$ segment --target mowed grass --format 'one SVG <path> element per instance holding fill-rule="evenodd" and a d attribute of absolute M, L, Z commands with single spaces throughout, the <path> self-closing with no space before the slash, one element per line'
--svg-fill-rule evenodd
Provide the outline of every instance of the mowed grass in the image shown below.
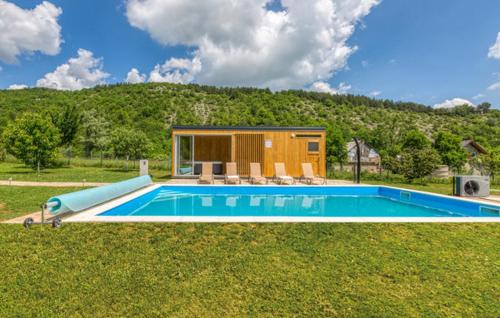
<path fill-rule="evenodd" d="M 29 187 L 7 186 L 0 186 L 0 221 L 9 219 L 34 212 L 40 211 L 40 205 L 52 196 L 80 190 L 84 188 L 68 187 L 61 188 L 45 187 Z"/>
<path fill-rule="evenodd" d="M 0 253 L 2 257 L 0 288 L 0 316 L 77 317 L 219 317 L 223 316 L 398 317 L 439 316 L 498 317 L 500 312 L 498 304 L 500 268 L 499 251 L 500 227 L 496 224 L 65 224 L 59 229 L 37 226 L 25 231 L 21 225 L 0 225 Z"/>
<path fill-rule="evenodd" d="M 135 177 L 139 175 L 138 169 L 133 169 L 131 164 L 129 172 L 123 169 L 74 166 L 67 167 L 43 169 L 39 177 L 36 171 L 20 163 L 0 162 L 0 180 L 7 180 L 10 178 L 15 181 L 37 181 L 60 182 L 82 182 L 84 179 L 88 182 L 115 182 Z M 155 181 L 164 181 L 170 177 L 166 170 L 149 170 Z"/>

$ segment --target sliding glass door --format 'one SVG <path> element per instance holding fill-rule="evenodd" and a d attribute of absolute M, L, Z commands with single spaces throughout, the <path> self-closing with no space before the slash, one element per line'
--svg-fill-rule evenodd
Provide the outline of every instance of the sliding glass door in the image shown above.
<path fill-rule="evenodd" d="M 193 175 L 194 167 L 194 136 L 184 136 L 180 135 L 182 136 L 177 136 L 177 142 L 176 140 L 177 149 L 176 153 L 177 157 L 176 174 L 180 176 L 181 175 Z"/>

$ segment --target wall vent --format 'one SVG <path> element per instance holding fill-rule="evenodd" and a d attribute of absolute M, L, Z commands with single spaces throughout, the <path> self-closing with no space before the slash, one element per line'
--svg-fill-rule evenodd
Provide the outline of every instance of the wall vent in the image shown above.
<path fill-rule="evenodd" d="M 495 214 L 500 215 L 500 208 L 488 207 L 484 206 L 480 206 L 480 212 L 482 213 Z"/>
<path fill-rule="evenodd" d="M 410 200 L 411 198 L 411 192 L 403 191 L 401 191 L 400 194 L 400 199 L 403 200 Z"/>

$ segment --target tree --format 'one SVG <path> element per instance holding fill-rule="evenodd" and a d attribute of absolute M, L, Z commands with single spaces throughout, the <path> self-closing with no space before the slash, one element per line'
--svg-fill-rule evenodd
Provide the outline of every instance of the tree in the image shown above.
<path fill-rule="evenodd" d="M 479 111 L 482 115 L 483 114 L 489 111 L 491 106 L 491 104 L 487 102 L 484 102 L 476 106 L 478 113 Z"/>
<path fill-rule="evenodd" d="M 111 145 L 113 152 L 116 157 L 122 157 L 126 159 L 126 169 L 128 172 L 128 163 L 130 159 L 139 159 L 143 157 L 147 152 L 149 148 L 149 141 L 147 137 L 143 132 L 128 128 L 118 128 L 112 132 L 111 137 Z"/>
<path fill-rule="evenodd" d="M 97 149 L 100 153 L 101 165 L 102 167 L 103 151 L 107 148 L 109 141 L 108 135 L 109 129 L 109 124 L 105 118 L 99 115 L 95 109 L 91 109 L 82 113 L 83 142 L 85 154 L 88 157 L 92 158 L 93 151 Z"/>
<path fill-rule="evenodd" d="M 416 150 L 420 149 L 424 149 L 430 146 L 432 144 L 431 143 L 425 134 L 424 134 L 418 130 L 412 130 L 408 132 L 407 132 L 403 138 L 402 146 L 403 150 L 410 149 Z"/>
<path fill-rule="evenodd" d="M 431 147 L 431 143 L 427 137 L 421 132 L 417 130 L 413 130 L 406 133 L 403 139 L 402 148 L 402 152 L 398 159 L 398 163 L 397 167 L 407 180 L 412 183 L 414 179 L 422 178 L 432 173 L 437 167 L 440 161 L 440 158 L 436 150 Z"/>
<path fill-rule="evenodd" d="M 343 165 L 346 163 L 348 158 L 347 143 L 342 130 L 337 127 L 327 129 L 327 158 L 330 163 L 339 163 L 341 171 L 343 169 Z"/>
<path fill-rule="evenodd" d="M 487 154 L 481 155 L 480 158 L 483 168 L 489 173 L 492 180 L 492 182 L 499 173 L 500 175 L 500 147 L 496 147 L 498 148 L 490 149 Z"/>
<path fill-rule="evenodd" d="M 50 164 L 56 156 L 57 148 L 60 143 L 60 138 L 58 129 L 53 125 L 51 121 L 36 113 L 25 113 L 6 128 L 3 134 L 4 141 L 7 152 L 19 159 L 23 161 L 26 165 L 31 167 L 39 172 Z"/>
<path fill-rule="evenodd" d="M 400 159 L 400 166 L 401 172 L 409 183 L 416 179 L 421 179 L 426 176 L 430 174 L 437 168 L 439 161 L 439 156 L 435 150 L 430 147 L 422 149 L 408 149 L 401 154 Z"/>
<path fill-rule="evenodd" d="M 435 136 L 434 147 L 438 152 L 441 158 L 441 162 L 449 166 L 454 172 L 460 173 L 463 167 L 467 161 L 467 153 L 461 145 L 461 138 L 449 132 L 445 131 L 439 131 Z"/>
<path fill-rule="evenodd" d="M 61 136 L 60 141 L 60 146 L 65 146 L 68 151 L 68 164 L 69 166 L 72 155 L 72 151 L 71 147 L 78 131 L 81 121 L 81 114 L 74 105 L 66 105 L 61 112 L 51 112 L 52 123 L 57 127 L 59 131 Z"/>

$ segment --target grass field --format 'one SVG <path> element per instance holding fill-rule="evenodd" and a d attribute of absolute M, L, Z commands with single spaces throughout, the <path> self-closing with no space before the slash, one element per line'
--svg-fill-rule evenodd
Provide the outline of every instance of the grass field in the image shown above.
<path fill-rule="evenodd" d="M 57 181 L 80 182 L 84 179 L 88 182 L 115 182 L 138 176 L 138 170 L 132 168 L 128 171 L 118 168 L 106 168 L 79 166 L 56 168 L 52 168 L 43 170 L 40 176 L 30 168 L 18 163 L 0 162 L 0 180 L 7 180 L 11 178 L 16 181 Z M 152 175 L 154 180 L 159 181 L 166 180 L 171 176 L 164 170 L 150 170 L 150 174 Z"/>
<path fill-rule="evenodd" d="M 52 196 L 82 189 L 83 188 L 63 188 L 41 187 L 27 187 L 5 186 L 0 186 L 0 221 L 35 212 L 40 210 L 40 205 Z"/>
<path fill-rule="evenodd" d="M 459 316 L 498 317 L 500 313 L 498 305 L 500 267 L 498 242 L 500 238 L 500 227 L 495 224 L 66 224 L 58 230 L 38 226 L 26 231 L 18 225 L 0 225 L 0 253 L 2 257 L 0 288 L 0 316 L 77 317 L 162 317 L 167 316 L 190 317 L 250 316 L 377 317 Z"/>
<path fill-rule="evenodd" d="M 500 315 L 498 304 L 500 268 L 500 227 L 496 224 L 73 224 L 66 223 L 58 230 L 36 225 L 27 231 L 20 225 L 0 224 L 0 252 L 2 263 L 0 267 L 0 317 L 25 316 L 48 317 L 121 317 L 125 316 L 150 317 L 290 316 L 339 317 L 465 316 L 496 317 Z M 0 220 L 37 211 L 41 202 L 53 195 L 77 190 L 80 188 L 59 188 L 0 186 Z M 447 194 L 452 190 L 449 184 L 412 185 L 390 184 L 396 186 Z M 51 176 L 63 182 L 68 175 L 63 168 L 55 170 Z"/>

